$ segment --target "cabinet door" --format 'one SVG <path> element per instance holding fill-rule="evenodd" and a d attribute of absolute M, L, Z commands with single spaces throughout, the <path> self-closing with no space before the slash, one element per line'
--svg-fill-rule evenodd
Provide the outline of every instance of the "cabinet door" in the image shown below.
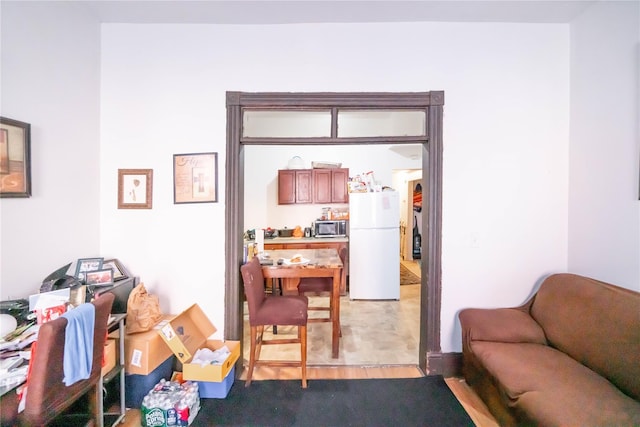
<path fill-rule="evenodd" d="M 314 193 L 313 198 L 313 202 L 318 204 L 331 203 L 332 201 L 332 174 L 330 169 L 313 169 L 313 187 Z"/>
<path fill-rule="evenodd" d="M 296 175 L 294 170 L 278 170 L 278 204 L 292 204 L 296 203 Z"/>
<path fill-rule="evenodd" d="M 283 249 L 291 250 L 300 249 L 310 249 L 309 245 L 305 243 L 287 243 L 283 244 Z"/>
<path fill-rule="evenodd" d="M 265 250 L 275 250 L 284 249 L 284 244 L 277 244 L 265 243 L 264 246 Z"/>
<path fill-rule="evenodd" d="M 341 169 L 332 169 L 331 176 L 331 199 L 333 203 L 348 203 L 347 183 L 349 174 L 347 169 Z"/>
<path fill-rule="evenodd" d="M 301 204 L 302 203 L 312 203 L 312 192 L 313 188 L 312 177 L 312 170 L 296 170 L 295 172 L 296 180 L 296 194 L 295 203 Z"/>

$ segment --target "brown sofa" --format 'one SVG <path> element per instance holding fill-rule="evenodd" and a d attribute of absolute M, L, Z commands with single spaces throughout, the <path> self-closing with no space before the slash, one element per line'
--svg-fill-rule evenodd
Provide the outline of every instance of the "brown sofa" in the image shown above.
<path fill-rule="evenodd" d="M 554 426 L 640 426 L 640 293 L 574 274 L 554 274 L 545 279 L 533 297 L 521 307 L 494 309 L 466 309 L 460 312 L 463 344 L 463 371 L 466 381 L 479 395 L 502 426 L 529 425 Z"/>

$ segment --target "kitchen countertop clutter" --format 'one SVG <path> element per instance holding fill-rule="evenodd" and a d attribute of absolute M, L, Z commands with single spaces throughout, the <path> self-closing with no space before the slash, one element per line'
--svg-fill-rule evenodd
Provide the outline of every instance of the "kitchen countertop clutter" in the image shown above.
<path fill-rule="evenodd" d="M 348 237 L 333 237 L 329 238 L 311 237 L 274 237 L 276 238 L 265 239 L 265 245 L 274 244 L 304 243 L 344 243 L 349 241 Z M 255 242 L 255 239 L 245 239 L 245 243 L 250 244 Z"/>
<path fill-rule="evenodd" d="M 332 243 L 330 242 L 338 243 L 347 242 L 349 241 L 348 237 L 333 237 L 329 238 L 311 237 L 302 237 L 298 238 L 292 237 L 278 237 L 276 238 L 265 240 L 265 244 L 274 244 L 301 243 Z"/>

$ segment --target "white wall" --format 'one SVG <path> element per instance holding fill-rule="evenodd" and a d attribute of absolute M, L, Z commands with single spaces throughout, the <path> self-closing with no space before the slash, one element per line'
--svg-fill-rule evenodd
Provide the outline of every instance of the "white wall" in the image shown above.
<path fill-rule="evenodd" d="M 224 323 L 224 192 L 220 191 L 220 203 L 200 205 L 174 205 L 172 199 L 172 154 L 207 151 L 220 152 L 219 184 L 224 189 L 224 160 L 226 120 L 225 92 L 229 90 L 256 91 L 445 91 L 442 351 L 460 351 L 461 345 L 456 313 L 467 306 L 502 306 L 522 303 L 543 274 L 567 269 L 567 229 L 569 42 L 568 25 L 414 23 L 410 24 L 336 24 L 261 26 L 168 25 L 103 24 L 102 39 L 101 166 L 101 251 L 121 258 L 162 300 L 165 309 L 174 312 L 198 301 L 221 331 Z M 116 209 L 116 172 L 118 168 L 154 168 L 154 198 L 152 211 L 124 211 Z M 322 152 L 303 156 L 308 160 L 338 160 Z M 277 156 L 288 159 L 294 151 Z"/>
<path fill-rule="evenodd" d="M 96 21 L 73 2 L 59 4 L 3 1 L 1 7 L 0 62 L 1 66 L 0 115 L 31 124 L 31 160 L 32 198 L 0 199 L 0 299 L 17 298 L 37 293 L 44 278 L 58 268 L 79 258 L 98 256 L 100 238 L 99 215 L 100 190 L 99 185 L 100 156 L 99 147 L 99 27 Z"/>
<path fill-rule="evenodd" d="M 638 291 L 640 287 L 640 210 L 639 193 L 640 137 L 638 128 L 640 121 L 640 2 L 600 2 L 589 9 L 571 24 L 571 121 L 569 219 L 569 267 L 571 271 L 593 277 Z"/>

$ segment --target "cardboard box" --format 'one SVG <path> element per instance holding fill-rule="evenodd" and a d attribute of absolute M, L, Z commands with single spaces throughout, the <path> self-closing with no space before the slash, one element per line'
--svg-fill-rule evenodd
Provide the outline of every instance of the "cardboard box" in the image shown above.
<path fill-rule="evenodd" d="M 194 381 L 206 381 L 223 382 L 240 356 L 240 341 L 207 340 L 216 331 L 215 327 L 196 303 L 189 308 L 171 320 L 158 331 L 159 334 L 183 365 L 183 379 Z M 208 348 L 212 350 L 217 350 L 226 346 L 231 353 L 221 365 L 211 364 L 203 366 L 199 364 L 190 363 L 196 351 L 202 348 Z"/>
<path fill-rule="evenodd" d="M 105 344 L 103 361 L 104 360 L 102 371 L 102 376 L 104 376 L 115 367 L 116 363 L 116 340 L 112 339 L 108 339 Z"/>
<path fill-rule="evenodd" d="M 175 315 L 164 315 L 161 321 L 152 329 L 146 332 L 125 335 L 125 372 L 128 374 L 147 375 L 155 369 L 168 358 L 173 355 L 171 349 L 167 347 L 163 340 L 159 335 L 159 330 L 167 324 Z"/>

